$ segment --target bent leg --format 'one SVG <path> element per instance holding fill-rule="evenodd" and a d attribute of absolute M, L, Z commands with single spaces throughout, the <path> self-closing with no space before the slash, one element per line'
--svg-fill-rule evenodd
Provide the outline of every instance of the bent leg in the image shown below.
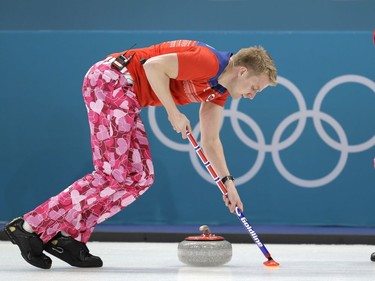
<path fill-rule="evenodd" d="M 51 198 L 23 217 L 29 223 L 44 242 L 48 241 L 61 231 L 66 232 L 78 241 L 87 242 L 95 226 L 99 223 L 112 216 L 133 202 L 153 184 L 154 174 L 149 145 L 142 122 L 139 117 L 140 107 L 131 86 L 121 74 L 110 69 L 109 63 L 101 62 L 91 68 L 84 80 L 83 92 L 89 118 L 93 156 L 95 171 L 83 177 L 58 195 Z"/>

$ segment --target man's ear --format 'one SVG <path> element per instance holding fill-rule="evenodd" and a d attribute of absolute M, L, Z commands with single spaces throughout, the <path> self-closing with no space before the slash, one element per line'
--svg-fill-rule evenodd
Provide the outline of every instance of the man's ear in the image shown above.
<path fill-rule="evenodd" d="M 248 72 L 246 67 L 242 66 L 240 66 L 238 71 L 238 75 L 240 76 L 247 75 L 247 71 Z"/>

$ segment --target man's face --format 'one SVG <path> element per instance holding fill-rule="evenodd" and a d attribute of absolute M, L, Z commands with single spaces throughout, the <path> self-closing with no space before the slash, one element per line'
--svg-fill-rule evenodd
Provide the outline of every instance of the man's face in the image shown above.
<path fill-rule="evenodd" d="M 243 97 L 243 98 L 254 99 L 257 93 L 261 91 L 267 87 L 270 83 L 268 76 L 266 74 L 256 75 L 250 72 L 244 67 L 240 67 L 238 71 L 238 75 L 235 79 L 233 88 L 231 91 L 231 95 L 233 99 L 237 99 Z"/>

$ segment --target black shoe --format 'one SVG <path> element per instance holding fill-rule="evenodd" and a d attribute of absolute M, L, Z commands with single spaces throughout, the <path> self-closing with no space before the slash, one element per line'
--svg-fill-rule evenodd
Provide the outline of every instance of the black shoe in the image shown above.
<path fill-rule="evenodd" d="M 371 261 L 375 262 L 375 252 L 373 253 L 372 253 L 371 257 Z"/>
<path fill-rule="evenodd" d="M 21 252 L 22 257 L 29 263 L 34 266 L 44 269 L 48 269 L 51 267 L 52 261 L 49 257 L 43 254 L 43 250 L 44 246 L 42 241 L 37 234 L 26 232 L 23 228 L 24 219 L 20 217 L 13 220 L 6 225 L 5 224 L 4 230 L 7 235 L 13 244 L 17 244 Z"/>
<path fill-rule="evenodd" d="M 49 253 L 73 266 L 78 267 L 102 267 L 103 263 L 100 257 L 94 256 L 89 253 L 87 246 L 83 243 L 73 239 L 72 237 L 66 237 L 60 234 L 58 234 L 48 242 L 45 246 L 45 250 Z"/>

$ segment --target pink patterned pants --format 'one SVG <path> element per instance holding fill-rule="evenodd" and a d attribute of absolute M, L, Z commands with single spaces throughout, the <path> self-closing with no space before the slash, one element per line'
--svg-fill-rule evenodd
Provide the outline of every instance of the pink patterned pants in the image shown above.
<path fill-rule="evenodd" d="M 154 173 L 149 146 L 144 127 L 139 115 L 141 108 L 133 91 L 133 87 L 121 73 L 111 69 L 108 59 L 94 65 L 85 76 L 83 84 L 83 95 L 87 110 L 90 128 L 94 167 L 95 171 L 78 180 L 61 193 L 51 198 L 32 211 L 24 215 L 24 219 L 29 223 L 37 234 L 41 234 L 41 239 L 46 243 L 60 231 L 64 231 L 77 240 L 86 243 L 89 239 L 95 226 L 117 213 L 133 202 L 148 189 L 154 180 Z"/>

